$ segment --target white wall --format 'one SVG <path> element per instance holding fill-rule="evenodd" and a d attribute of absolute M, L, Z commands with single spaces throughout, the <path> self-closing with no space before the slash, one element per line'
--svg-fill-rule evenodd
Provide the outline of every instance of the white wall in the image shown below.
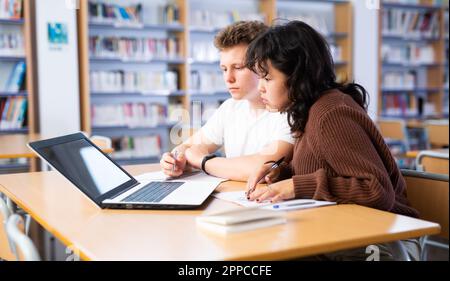
<path fill-rule="evenodd" d="M 42 135 L 51 136 L 65 134 L 74 132 L 80 129 L 79 87 L 78 74 L 77 31 L 75 10 L 72 10 L 66 7 L 66 1 L 58 0 L 36 0 L 36 6 L 37 58 L 39 94 L 39 107 L 40 131 Z M 52 23 L 56 22 L 66 24 L 68 32 L 68 45 L 53 45 L 49 43 L 47 25 L 48 22 Z"/>
<path fill-rule="evenodd" d="M 375 119 L 377 114 L 378 77 L 378 16 L 379 10 L 375 9 L 377 0 L 352 0 L 353 4 L 354 26 L 354 44 L 353 48 L 354 54 L 353 60 L 354 64 L 354 71 L 355 81 L 365 87 L 369 94 L 370 98 L 370 102 L 368 112 L 372 119 Z"/>

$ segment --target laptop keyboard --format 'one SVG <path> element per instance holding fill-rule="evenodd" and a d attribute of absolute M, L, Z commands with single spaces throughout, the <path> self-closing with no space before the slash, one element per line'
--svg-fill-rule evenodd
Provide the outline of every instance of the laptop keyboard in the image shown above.
<path fill-rule="evenodd" d="M 156 203 L 161 201 L 164 198 L 181 186 L 185 182 L 151 182 L 122 200 L 121 202 L 152 202 Z"/>

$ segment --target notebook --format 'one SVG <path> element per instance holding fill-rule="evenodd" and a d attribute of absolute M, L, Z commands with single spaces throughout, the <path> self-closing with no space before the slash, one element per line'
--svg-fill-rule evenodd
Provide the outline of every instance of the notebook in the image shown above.
<path fill-rule="evenodd" d="M 284 213 L 271 210 L 267 210 L 258 208 L 240 208 L 202 216 L 197 218 L 197 225 L 206 230 L 221 234 L 226 234 L 235 233 L 257 229 L 282 224 L 286 222 L 286 218 L 284 217 Z"/>

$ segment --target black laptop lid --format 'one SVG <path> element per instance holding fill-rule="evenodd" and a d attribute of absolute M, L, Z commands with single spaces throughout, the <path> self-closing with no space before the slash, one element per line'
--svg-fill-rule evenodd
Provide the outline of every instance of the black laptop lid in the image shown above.
<path fill-rule="evenodd" d="M 100 206 L 102 201 L 107 198 L 111 198 L 127 190 L 135 185 L 138 182 L 106 155 L 88 139 L 81 133 L 74 134 L 30 143 L 30 147 L 35 151 L 51 165 L 62 174 L 91 199 Z"/>

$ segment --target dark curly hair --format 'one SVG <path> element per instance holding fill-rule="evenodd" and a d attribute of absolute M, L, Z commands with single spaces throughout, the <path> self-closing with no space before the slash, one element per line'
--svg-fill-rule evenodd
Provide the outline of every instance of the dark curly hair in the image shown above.
<path fill-rule="evenodd" d="M 303 133 L 307 122 L 310 108 L 327 90 L 336 89 L 351 96 L 362 108 L 367 109 L 367 92 L 362 86 L 354 83 L 337 83 L 334 68 L 334 63 L 327 42 L 320 34 L 307 24 L 301 21 L 291 21 L 285 24 L 273 26 L 256 38 L 248 47 L 246 57 L 246 66 L 261 77 L 266 77 L 268 73 L 268 63 L 287 76 L 286 86 L 288 90 L 288 97 L 291 103 L 280 111 L 287 112 L 291 132 L 297 135 Z"/>

